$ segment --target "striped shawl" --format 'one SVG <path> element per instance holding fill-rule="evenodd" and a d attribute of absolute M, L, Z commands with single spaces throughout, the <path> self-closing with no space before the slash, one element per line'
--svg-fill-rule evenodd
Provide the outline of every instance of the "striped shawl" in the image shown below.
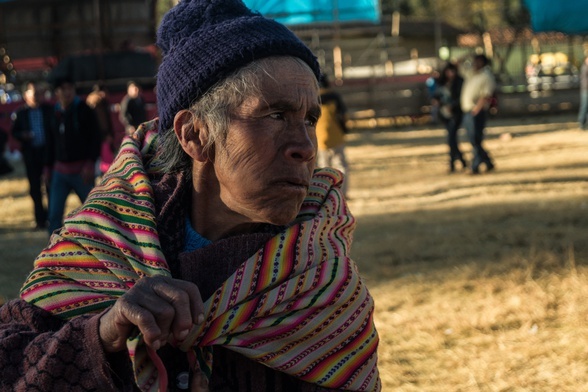
<path fill-rule="evenodd" d="M 180 348 L 187 352 L 193 366 L 208 374 L 211 368 L 212 346 L 222 345 L 270 367 L 323 387 L 357 391 L 377 391 L 381 389 L 377 366 L 378 337 L 373 321 L 373 301 L 361 279 L 356 266 L 348 255 L 355 223 L 340 193 L 341 174 L 332 170 L 322 169 L 315 172 L 310 189 L 295 223 L 274 237 L 242 264 L 205 303 L 205 322 L 192 330 Z M 146 123 L 132 138 L 125 139 L 117 158 L 101 182 L 92 192 L 83 206 L 68 217 L 61 231 L 53 235 L 49 245 L 36 259 L 34 268 L 21 290 L 21 298 L 64 319 L 70 319 L 83 314 L 100 312 L 110 306 L 141 278 L 157 275 L 171 276 L 162 251 L 156 227 L 156 215 L 150 177 L 162 165 L 155 153 L 157 142 L 157 123 Z M 138 333 L 127 342 L 137 384 L 142 391 L 166 390 L 167 380 L 165 369 L 157 355 L 144 344 Z"/>

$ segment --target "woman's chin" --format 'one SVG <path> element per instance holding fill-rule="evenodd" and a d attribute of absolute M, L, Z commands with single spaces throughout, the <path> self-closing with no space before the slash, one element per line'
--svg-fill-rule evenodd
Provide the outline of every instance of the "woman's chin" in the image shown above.
<path fill-rule="evenodd" d="M 298 215 L 302 202 L 301 200 L 299 203 L 292 200 L 285 202 L 281 202 L 281 207 L 283 208 L 278 208 L 272 211 L 268 211 L 267 218 L 267 222 L 274 225 L 281 226 L 288 225 L 294 221 Z M 274 206 L 278 207 L 279 205 Z"/>

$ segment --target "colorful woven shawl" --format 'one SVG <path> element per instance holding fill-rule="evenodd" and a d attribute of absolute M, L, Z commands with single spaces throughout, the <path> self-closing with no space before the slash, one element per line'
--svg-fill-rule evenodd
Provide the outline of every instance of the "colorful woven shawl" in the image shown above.
<path fill-rule="evenodd" d="M 352 260 L 347 256 L 355 223 L 338 189 L 342 178 L 337 171 L 321 170 L 315 172 L 310 189 L 295 224 L 274 237 L 240 266 L 237 270 L 205 303 L 206 321 L 191 332 L 180 348 L 187 352 L 192 365 L 208 376 L 211 370 L 211 346 L 222 345 L 270 367 L 323 387 L 359 391 L 378 391 L 381 387 L 377 367 L 378 336 L 373 323 L 373 302 Z M 110 306 L 142 277 L 170 274 L 160 246 L 156 228 L 155 206 L 149 176 L 161 164 L 155 155 L 157 123 L 151 122 L 125 141 L 112 167 L 81 208 L 68 217 L 61 232 L 52 236 L 50 244 L 36 259 L 34 268 L 21 291 L 22 298 L 65 319 L 92 312 L 98 312 Z M 127 341 L 137 384 L 142 391 L 166 390 L 167 374 L 156 353 L 148 349 L 139 333 Z"/>

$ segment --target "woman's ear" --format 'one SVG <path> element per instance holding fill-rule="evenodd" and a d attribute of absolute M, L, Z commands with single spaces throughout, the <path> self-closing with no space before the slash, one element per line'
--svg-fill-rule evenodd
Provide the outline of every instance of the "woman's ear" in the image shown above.
<path fill-rule="evenodd" d="M 173 123 L 174 131 L 183 150 L 193 159 L 200 162 L 204 162 L 208 160 L 208 155 L 204 147 L 207 143 L 207 131 L 200 120 L 193 115 L 193 113 L 188 110 L 181 110 L 176 115 Z"/>

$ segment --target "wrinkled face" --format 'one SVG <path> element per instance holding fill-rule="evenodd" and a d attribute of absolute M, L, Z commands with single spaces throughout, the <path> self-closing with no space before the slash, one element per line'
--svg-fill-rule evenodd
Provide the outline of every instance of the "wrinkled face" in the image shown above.
<path fill-rule="evenodd" d="M 320 114 L 319 96 L 316 79 L 309 69 L 287 59 L 274 59 L 268 76 L 264 76 L 261 85 L 261 96 L 247 98 L 232 114 L 225 144 L 215 147 L 214 169 L 220 186 L 220 198 L 229 209 L 238 214 L 246 221 L 283 225 L 289 223 L 295 218 L 306 195 L 315 164 L 316 148 L 315 124 Z"/>

